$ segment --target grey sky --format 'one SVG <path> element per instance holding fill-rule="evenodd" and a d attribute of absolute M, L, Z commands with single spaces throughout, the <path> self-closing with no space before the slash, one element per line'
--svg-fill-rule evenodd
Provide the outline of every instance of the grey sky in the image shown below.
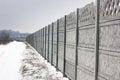
<path fill-rule="evenodd" d="M 0 30 L 5 29 L 9 29 L 16 30 L 22 32 L 34 32 L 47 25 L 54 21 L 55 21 L 60 18 L 67 14 L 76 10 L 76 8 L 80 8 L 84 6 L 89 3 L 96 1 L 94 0 L 0 0 Z"/>

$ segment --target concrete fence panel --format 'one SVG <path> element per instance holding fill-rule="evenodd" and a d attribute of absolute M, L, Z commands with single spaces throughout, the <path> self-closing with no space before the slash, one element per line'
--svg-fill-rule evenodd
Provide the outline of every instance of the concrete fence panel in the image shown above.
<path fill-rule="evenodd" d="M 49 51 L 48 46 L 48 35 L 49 37 L 48 32 L 48 26 L 46 26 L 46 58 L 48 61 L 48 49 Z"/>
<path fill-rule="evenodd" d="M 57 21 L 53 23 L 53 64 L 56 68 L 57 61 L 56 63 L 57 57 L 57 44 L 58 46 L 57 41 L 57 34 L 58 36 L 57 32 L 57 28 L 58 30 L 57 25 Z"/>
<path fill-rule="evenodd" d="M 53 32 L 52 29 L 52 24 L 50 24 L 49 27 L 49 62 L 52 63 L 52 53 L 53 55 L 52 50 L 52 35 L 53 37 L 52 32 Z"/>
<path fill-rule="evenodd" d="M 30 35 L 26 38 L 26 41 L 32 46 L 49 62 L 53 65 L 59 70 L 66 76 L 72 80 L 120 80 L 120 43 L 120 0 L 97 0 L 100 1 L 100 9 L 96 8 L 96 5 L 98 5 L 98 2 L 95 6 L 93 3 L 87 5 L 82 8 L 77 9 L 77 11 L 71 13 L 61 18 L 49 25 Z"/>
<path fill-rule="evenodd" d="M 58 25 L 59 26 L 58 33 L 59 31 L 58 35 L 59 39 L 58 37 L 58 69 L 62 72 L 63 72 L 64 66 L 64 42 L 65 30 L 64 26 L 65 28 L 64 24 L 65 26 L 65 20 L 64 22 L 65 18 L 63 16 L 60 20 L 59 18 Z"/>
<path fill-rule="evenodd" d="M 94 80 L 94 76 L 95 62 L 95 54 L 94 50 L 95 42 L 95 15 L 94 6 L 93 4 L 89 4 L 87 5 L 83 8 L 79 9 L 79 23 L 78 28 L 79 26 L 78 30 L 79 28 L 78 45 L 78 60 L 77 71 L 77 75 L 81 75 L 82 76 L 77 76 L 77 80 Z"/>
<path fill-rule="evenodd" d="M 120 78 L 120 66 L 119 68 L 120 64 L 120 54 L 119 56 L 120 50 L 120 33 L 119 35 L 120 31 L 120 7 L 119 3 L 120 5 L 120 0 L 106 0 L 106 2 L 100 5 L 103 7 L 101 8 L 100 23 L 100 43 L 99 56 L 100 54 L 99 59 L 99 80 L 119 80 Z"/>
<path fill-rule="evenodd" d="M 73 12 L 68 15 L 66 15 L 66 47 L 65 62 L 66 62 L 65 65 L 65 74 L 73 80 L 75 80 L 75 60 L 76 50 L 75 52 L 76 48 L 75 50 L 76 46 L 76 43 L 75 45 L 76 41 L 76 23 L 77 23 L 76 19 L 77 17 L 76 12 Z"/>

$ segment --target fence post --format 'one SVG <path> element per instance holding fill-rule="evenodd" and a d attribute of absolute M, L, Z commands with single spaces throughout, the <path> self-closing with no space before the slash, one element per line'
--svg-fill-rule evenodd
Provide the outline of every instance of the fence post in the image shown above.
<path fill-rule="evenodd" d="M 56 60 L 56 68 L 58 71 L 58 53 L 59 41 L 59 18 L 57 21 L 57 47 Z"/>
<path fill-rule="evenodd" d="M 43 51 L 42 54 L 43 52 L 43 58 L 44 56 L 44 28 L 42 28 L 42 32 L 43 30 L 42 35 L 42 41 L 43 39 L 42 43 L 43 41 L 42 45 L 43 43 L 43 49 L 42 47 Z"/>
<path fill-rule="evenodd" d="M 77 80 L 77 71 L 78 59 L 78 45 L 79 33 L 78 25 L 79 21 L 79 8 L 77 8 L 76 13 L 77 13 L 76 16 L 76 23 L 77 21 L 76 26 L 76 45 L 75 49 L 76 47 L 75 52 L 76 52 L 75 59 L 75 80 Z"/>
<path fill-rule="evenodd" d="M 36 31 L 35 36 L 35 41 L 36 39 L 35 44 L 36 42 L 35 46 L 36 46 L 35 48 L 38 52 L 37 48 L 38 44 L 37 46 L 37 35 L 36 37 L 37 33 Z"/>
<path fill-rule="evenodd" d="M 41 42 L 42 46 L 41 51 L 42 51 L 42 55 L 44 58 L 44 29 L 42 27 L 42 34 L 41 38 L 42 36 L 42 42 L 41 40 L 42 44 Z"/>
<path fill-rule="evenodd" d="M 45 40 L 45 60 L 46 58 L 46 27 L 44 28 L 45 32 L 45 36 L 44 34 Z"/>
<path fill-rule="evenodd" d="M 48 26 L 48 51 L 47 51 L 48 53 L 47 58 L 48 63 L 49 61 L 49 24 Z"/>
<path fill-rule="evenodd" d="M 35 50 L 37 46 L 36 44 L 37 40 L 36 42 L 36 32 L 34 35 L 34 46 Z"/>
<path fill-rule="evenodd" d="M 66 59 L 65 61 L 66 55 L 66 16 L 65 14 L 64 21 L 65 21 L 64 24 L 64 58 L 63 62 L 64 60 L 63 71 L 63 76 L 67 76 L 65 74 L 65 69 Z"/>
<path fill-rule="evenodd" d="M 96 14 L 95 18 L 96 16 L 95 23 L 95 36 L 96 34 L 95 39 L 95 66 L 94 77 L 95 79 L 93 80 L 98 80 L 98 69 L 99 65 L 98 67 L 99 63 L 99 10 L 100 4 L 100 0 L 96 0 Z"/>
<path fill-rule="evenodd" d="M 42 42 L 43 46 L 42 47 L 42 52 L 44 58 L 44 28 L 42 28 Z"/>
<path fill-rule="evenodd" d="M 52 41 L 51 45 L 52 43 L 51 55 L 51 63 L 53 66 L 53 26 L 54 28 L 53 24 L 55 23 L 52 23 Z"/>
<path fill-rule="evenodd" d="M 37 35 L 39 37 L 38 40 L 40 44 L 39 45 L 41 45 L 41 46 L 38 47 L 39 50 L 38 51 L 41 56 L 44 56 L 42 55 L 42 51 L 41 52 L 42 44 L 41 44 L 41 41 L 42 41 L 42 37 L 41 36 L 42 35 L 41 32 L 42 30 L 37 31 L 37 33 L 38 35 Z M 38 44 L 38 43 L 37 44 Z"/>

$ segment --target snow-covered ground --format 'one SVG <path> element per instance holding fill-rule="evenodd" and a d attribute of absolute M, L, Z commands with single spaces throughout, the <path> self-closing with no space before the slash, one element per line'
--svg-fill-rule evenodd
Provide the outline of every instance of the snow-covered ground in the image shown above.
<path fill-rule="evenodd" d="M 50 65 L 52 64 L 47 63 L 47 62 L 43 57 L 39 55 L 35 49 L 34 49 L 29 45 L 22 42 L 18 42 L 14 41 L 15 42 L 12 42 L 6 45 L 0 45 L 0 80 L 68 80 L 68 78 L 63 77 L 63 74 L 61 72 L 57 71 L 56 70 L 53 66 Z"/>

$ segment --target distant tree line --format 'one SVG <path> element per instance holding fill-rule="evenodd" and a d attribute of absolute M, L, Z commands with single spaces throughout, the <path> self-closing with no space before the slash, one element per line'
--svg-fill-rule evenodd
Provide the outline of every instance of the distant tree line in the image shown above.
<path fill-rule="evenodd" d="M 21 33 L 17 31 L 7 30 L 0 30 L 0 42 L 9 41 L 17 40 L 18 41 L 25 41 L 26 37 L 30 34 L 28 33 Z"/>
<path fill-rule="evenodd" d="M 0 40 L 3 41 L 8 41 L 9 39 L 9 33 L 8 32 L 3 30 L 3 31 L 0 32 Z"/>

